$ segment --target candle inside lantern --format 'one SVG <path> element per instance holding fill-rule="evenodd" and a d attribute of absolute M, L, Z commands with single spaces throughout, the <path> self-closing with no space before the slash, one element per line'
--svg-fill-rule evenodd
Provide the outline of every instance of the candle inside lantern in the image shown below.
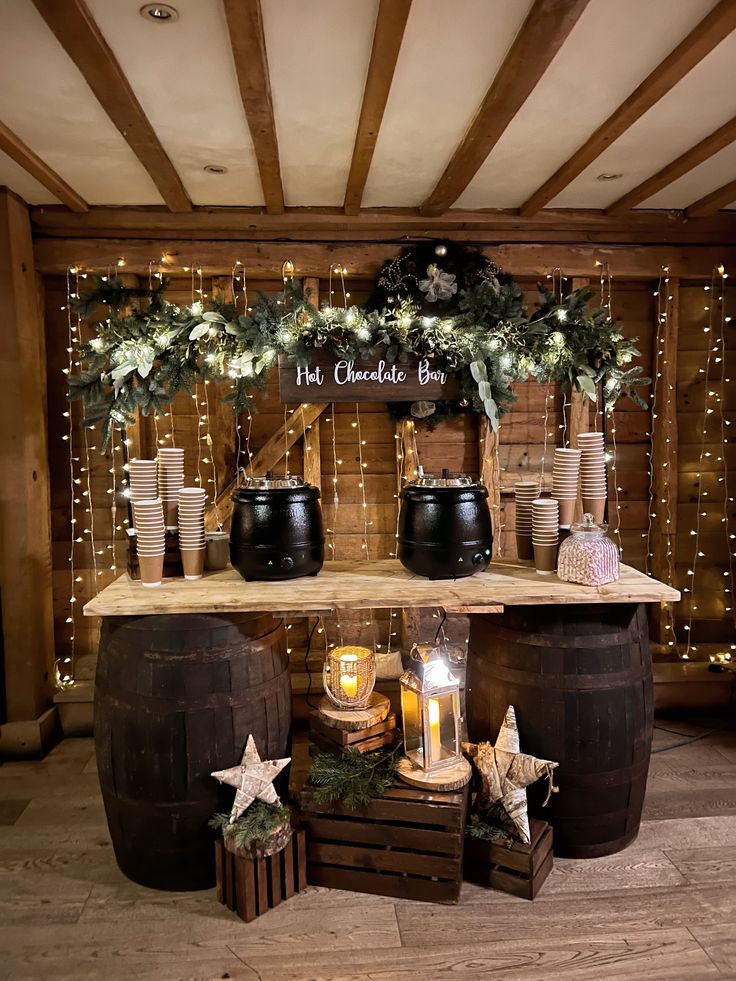
<path fill-rule="evenodd" d="M 431 761 L 435 762 L 439 760 L 441 755 L 440 730 L 440 704 L 438 699 L 430 698 L 427 704 L 430 738 L 430 757 Z"/>
<path fill-rule="evenodd" d="M 349 653 L 341 656 L 340 661 L 341 665 L 351 665 L 351 673 L 341 673 L 340 678 L 340 685 L 343 692 L 346 697 L 352 698 L 356 697 L 358 685 L 358 676 L 354 666 L 358 659 L 356 654 Z"/>

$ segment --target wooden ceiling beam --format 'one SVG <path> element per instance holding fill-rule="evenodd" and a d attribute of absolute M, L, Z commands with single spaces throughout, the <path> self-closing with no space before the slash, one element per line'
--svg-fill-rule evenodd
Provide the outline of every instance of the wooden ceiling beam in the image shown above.
<path fill-rule="evenodd" d="M 421 206 L 420 211 L 425 216 L 441 215 L 453 204 L 467 187 L 543 75 L 586 8 L 589 0 L 536 0 L 482 102 L 462 142 L 458 147 L 435 188 Z"/>
<path fill-rule="evenodd" d="M 370 60 L 344 201 L 344 212 L 349 215 L 355 215 L 359 212 L 363 194 L 388 98 L 411 6 L 412 0 L 380 0 Z"/>
<path fill-rule="evenodd" d="M 260 0 L 223 0 L 241 98 L 255 151 L 266 209 L 271 214 L 281 214 L 284 210 L 284 198 L 263 23 Z"/>
<path fill-rule="evenodd" d="M 721 0 L 710 12 L 670 54 L 665 58 L 589 138 L 523 205 L 520 210 L 522 215 L 530 217 L 552 200 L 679 82 L 736 28 L 736 0 Z"/>
<path fill-rule="evenodd" d="M 87 82 L 98 101 L 151 177 L 168 208 L 175 212 L 190 211 L 192 206 L 179 176 L 160 143 L 129 82 L 83 0 L 69 0 L 61 4 L 56 0 L 33 0 L 34 5 Z"/>
<path fill-rule="evenodd" d="M 649 198 L 716 154 L 736 140 L 736 115 L 711 134 L 682 154 L 655 174 L 628 192 L 606 209 L 607 215 L 622 215 Z"/>
<path fill-rule="evenodd" d="M 49 191 L 68 208 L 77 213 L 83 213 L 89 211 L 89 206 L 85 200 L 20 139 L 17 135 L 0 121 L 0 149 L 18 164 L 24 170 Z"/>
<path fill-rule="evenodd" d="M 183 267 L 199 263 L 205 275 L 231 275 L 234 259 L 246 259 L 249 279 L 281 280 L 283 259 L 292 258 L 299 276 L 322 276 L 336 261 L 346 267 L 350 277 L 374 277 L 387 257 L 387 243 L 307 243 L 259 242 L 256 248 L 244 250 L 242 237 L 229 240 L 186 242 L 156 239 L 74 239 L 52 238 L 35 240 L 34 247 L 37 269 L 42 274 L 63 275 L 69 265 L 74 264 L 85 270 L 106 270 L 122 256 L 126 259 L 126 272 L 147 276 L 152 256 L 167 254 L 167 262 L 157 267 L 168 274 L 184 276 Z M 709 277 L 713 267 L 723 264 L 727 267 L 736 265 L 736 245 L 614 245 L 542 244 L 513 243 L 488 246 L 483 251 L 503 268 L 518 277 L 543 278 L 558 266 L 569 276 L 591 276 L 595 274 L 595 263 L 608 261 L 618 280 L 633 278 L 656 279 L 662 265 L 668 265 L 672 276 L 687 278 Z M 397 253 L 403 243 L 395 243 Z"/>
<path fill-rule="evenodd" d="M 449 210 L 445 215 L 427 220 L 416 209 L 404 208 L 389 209 L 379 208 L 362 209 L 358 216 L 346 216 L 341 208 L 287 208 L 282 215 L 270 215 L 258 208 L 198 207 L 188 214 L 173 214 L 161 208 L 92 206 L 87 214 L 76 215 L 59 206 L 42 205 L 31 209 L 35 237 L 123 239 L 128 238 L 192 241 L 221 239 L 251 241 L 283 240 L 285 251 L 290 241 L 394 241 L 408 244 L 413 238 L 444 237 L 469 242 L 531 242 L 716 244 L 736 241 L 736 212 L 725 212 L 693 222 L 680 212 L 639 210 L 612 217 L 597 209 L 545 209 L 531 218 L 521 218 L 515 210 Z"/>
<path fill-rule="evenodd" d="M 721 209 L 736 201 L 736 180 L 733 180 L 695 202 L 686 209 L 685 214 L 690 218 L 696 217 L 699 218 L 713 215 Z"/>

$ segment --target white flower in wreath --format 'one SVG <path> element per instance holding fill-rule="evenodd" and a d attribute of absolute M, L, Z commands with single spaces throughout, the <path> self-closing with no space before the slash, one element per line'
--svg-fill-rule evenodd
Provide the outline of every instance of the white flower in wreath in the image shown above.
<path fill-rule="evenodd" d="M 458 288 L 455 275 L 444 272 L 436 264 L 430 264 L 427 269 L 427 278 L 418 282 L 419 289 L 426 294 L 427 302 L 434 302 L 448 299 L 457 293 Z"/>

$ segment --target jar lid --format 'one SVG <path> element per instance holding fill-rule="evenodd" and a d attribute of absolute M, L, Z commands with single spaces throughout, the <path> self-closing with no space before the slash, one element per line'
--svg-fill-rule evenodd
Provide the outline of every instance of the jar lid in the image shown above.
<path fill-rule="evenodd" d="M 473 479 L 463 474 L 452 473 L 445 467 L 440 474 L 425 474 L 421 471 L 416 481 L 412 482 L 415 486 L 428 487 L 463 487 L 472 486 L 475 482 Z"/>
<path fill-rule="evenodd" d="M 607 530 L 608 526 L 606 523 L 596 524 L 594 517 L 591 513 L 584 514 L 582 523 L 576 523 L 571 525 L 571 532 L 576 535 L 586 535 L 593 537 L 603 535 Z"/>
<path fill-rule="evenodd" d="M 276 477 L 270 469 L 264 476 L 255 476 L 247 477 L 243 483 L 242 487 L 246 489 L 259 489 L 292 488 L 305 486 L 305 482 L 299 477 L 288 474 Z"/>

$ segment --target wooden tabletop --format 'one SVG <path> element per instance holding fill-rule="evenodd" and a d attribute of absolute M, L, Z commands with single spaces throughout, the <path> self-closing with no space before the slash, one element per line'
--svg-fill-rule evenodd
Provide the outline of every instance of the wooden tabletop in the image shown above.
<path fill-rule="evenodd" d="M 234 569 L 204 575 L 201 580 L 165 579 L 160 587 L 148 588 L 124 574 L 83 607 L 86 616 L 106 616 L 217 612 L 289 612 L 295 615 L 335 609 L 370 609 L 400 607 L 443 607 L 449 610 L 472 612 L 492 612 L 500 606 L 678 601 L 680 592 L 622 564 L 619 581 L 600 587 L 588 587 L 559 581 L 556 575 L 540 577 L 529 562 L 495 559 L 487 571 L 459 580 L 430 580 L 411 574 L 394 559 L 370 562 L 327 562 L 318 576 L 278 582 L 245 582 Z"/>

